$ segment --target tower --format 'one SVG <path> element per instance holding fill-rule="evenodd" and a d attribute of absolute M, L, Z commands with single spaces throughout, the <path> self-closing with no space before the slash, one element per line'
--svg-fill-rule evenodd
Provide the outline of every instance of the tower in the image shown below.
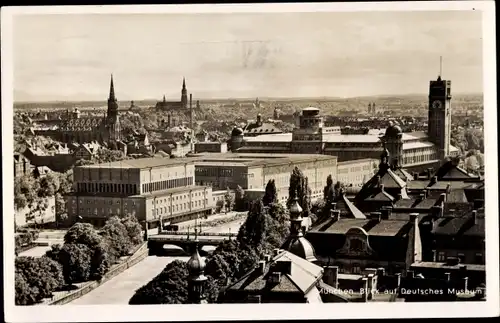
<path fill-rule="evenodd" d="M 119 118 L 118 113 L 118 105 L 114 89 L 113 75 L 111 74 L 110 90 L 109 94 L 106 120 L 106 124 L 109 134 L 108 141 L 113 142 L 121 139 L 121 130 Z"/>
<path fill-rule="evenodd" d="M 187 264 L 189 274 L 188 291 L 188 297 L 189 303 L 194 304 L 206 304 L 206 288 L 207 278 L 204 274 L 204 270 L 206 266 L 205 260 L 199 255 L 198 248 L 197 229 L 195 224 L 195 240 L 192 246 L 192 255 Z"/>
<path fill-rule="evenodd" d="M 437 79 L 438 80 L 430 80 L 429 93 L 428 120 L 428 134 L 429 140 L 435 144 L 437 149 L 439 159 L 442 160 L 449 155 L 451 128 L 451 81 L 441 79 L 441 72 Z"/>
<path fill-rule="evenodd" d="M 111 119 L 115 119 L 118 115 L 118 105 L 117 100 L 115 96 L 114 85 L 113 79 L 113 75 L 111 74 L 110 88 L 108 100 L 107 105 L 107 117 Z"/>
<path fill-rule="evenodd" d="M 310 242 L 305 238 L 302 232 L 302 223 L 303 219 L 301 215 L 303 210 L 298 201 L 297 192 L 293 201 L 290 207 L 289 211 L 290 215 L 290 224 L 291 224 L 289 236 L 281 248 L 281 249 L 286 250 L 310 262 L 316 262 L 317 260 L 314 249 Z"/>
<path fill-rule="evenodd" d="M 182 109 L 187 109 L 188 107 L 188 102 L 187 91 L 186 87 L 185 78 L 183 78 L 183 81 L 181 93 L 181 103 Z"/>
<path fill-rule="evenodd" d="M 192 94 L 190 93 L 189 101 L 190 117 L 190 150 L 193 154 L 194 152 L 194 142 L 193 144 L 194 136 L 194 113 L 192 103 Z"/>
<path fill-rule="evenodd" d="M 392 168 L 395 169 L 402 166 L 403 160 L 403 148 L 402 129 L 391 121 L 389 126 L 386 130 L 385 134 L 382 139 L 385 149 L 388 153 L 387 158 L 388 165 Z"/>

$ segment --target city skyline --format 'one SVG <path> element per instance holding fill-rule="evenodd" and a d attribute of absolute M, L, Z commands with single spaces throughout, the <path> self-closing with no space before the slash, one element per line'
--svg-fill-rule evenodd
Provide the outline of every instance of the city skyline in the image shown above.
<path fill-rule="evenodd" d="M 186 78 L 188 91 L 198 98 L 305 97 L 347 97 L 389 95 L 424 94 L 428 91 L 428 82 L 439 75 L 439 57 L 443 56 L 443 78 L 452 80 L 453 93 L 483 93 L 481 12 L 472 11 L 421 12 L 339 12 L 227 14 L 167 14 L 35 15 L 19 16 L 14 19 L 14 101 L 104 100 L 107 96 L 110 73 L 114 75 L 118 100 L 161 99 L 165 94 L 168 100 L 177 100 L 180 96 L 182 77 Z"/>

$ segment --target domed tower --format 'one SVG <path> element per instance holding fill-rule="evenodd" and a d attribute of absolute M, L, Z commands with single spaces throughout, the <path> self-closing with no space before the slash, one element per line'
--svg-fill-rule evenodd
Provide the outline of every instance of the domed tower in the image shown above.
<path fill-rule="evenodd" d="M 313 262 L 317 262 L 317 260 L 314 249 L 310 242 L 303 236 L 302 229 L 302 223 L 303 219 L 301 215 L 303 210 L 298 202 L 297 194 L 289 209 L 291 226 L 290 231 L 290 235 L 283 245 L 281 249 L 286 250 L 308 261 Z"/>
<path fill-rule="evenodd" d="M 238 127 L 236 127 L 232 130 L 231 134 L 231 138 L 230 143 L 231 147 L 231 151 L 234 152 L 238 149 L 243 145 L 243 138 L 244 138 L 242 129 Z"/>
<path fill-rule="evenodd" d="M 382 139 L 385 149 L 388 150 L 390 158 L 388 160 L 389 165 L 393 168 L 397 168 L 403 165 L 403 160 L 403 134 L 402 130 L 400 126 L 396 125 L 391 121 L 388 128 L 386 130 L 385 134 Z"/>
<path fill-rule="evenodd" d="M 204 274 L 204 272 L 206 265 L 205 261 L 200 255 L 198 251 L 198 241 L 196 237 L 192 247 L 192 255 L 187 264 L 189 274 L 188 291 L 188 297 L 189 303 L 194 304 L 203 304 L 207 303 L 206 298 L 206 288 L 207 278 Z"/>

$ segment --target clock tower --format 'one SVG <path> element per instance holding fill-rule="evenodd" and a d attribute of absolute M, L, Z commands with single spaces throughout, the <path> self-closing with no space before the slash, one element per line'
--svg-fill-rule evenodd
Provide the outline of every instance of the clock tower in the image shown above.
<path fill-rule="evenodd" d="M 436 80 L 431 80 L 430 83 L 429 93 L 428 122 L 428 134 L 429 140 L 435 144 L 437 149 L 438 157 L 441 161 L 449 155 L 450 151 L 451 121 L 451 81 L 447 80 L 442 80 L 440 75 Z"/>

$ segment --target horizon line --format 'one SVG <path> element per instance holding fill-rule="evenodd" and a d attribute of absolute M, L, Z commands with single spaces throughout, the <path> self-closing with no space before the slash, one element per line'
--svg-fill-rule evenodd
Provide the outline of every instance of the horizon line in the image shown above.
<path fill-rule="evenodd" d="M 209 101 L 218 100 L 254 100 L 258 98 L 259 101 L 266 100 L 285 100 L 290 101 L 294 100 L 317 99 L 330 99 L 332 100 L 337 99 L 341 100 L 371 98 L 398 97 L 417 96 L 428 96 L 428 93 L 407 93 L 403 94 L 378 94 L 372 95 L 350 96 L 345 97 L 339 96 L 315 96 L 307 97 L 309 96 L 297 97 L 270 96 L 236 97 L 213 97 L 195 98 L 201 101 L 205 100 Z M 106 102 L 107 99 L 98 100 L 92 99 L 80 99 L 52 99 L 35 101 L 33 100 L 13 100 L 13 104 L 32 103 L 51 103 L 74 102 Z M 161 99 L 153 98 L 144 98 L 140 99 L 118 100 L 120 102 L 128 102 L 132 101 L 136 102 L 145 101 L 161 101 Z M 453 95 L 480 95 L 484 96 L 484 92 L 458 92 Z"/>

